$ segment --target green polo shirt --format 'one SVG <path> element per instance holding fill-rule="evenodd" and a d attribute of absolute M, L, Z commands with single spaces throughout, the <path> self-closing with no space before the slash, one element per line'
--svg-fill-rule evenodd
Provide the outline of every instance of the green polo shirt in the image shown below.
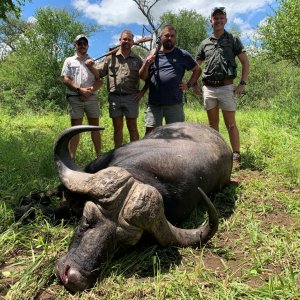
<path fill-rule="evenodd" d="M 236 76 L 236 67 L 237 67 L 235 59 L 236 56 L 245 51 L 244 47 L 242 43 L 238 37 L 234 36 L 226 31 L 224 31 L 223 35 L 217 38 L 213 35 L 202 41 L 199 48 L 196 60 L 200 60 L 205 62 L 205 66 L 202 77 L 203 79 L 214 80 L 234 79 Z"/>
<path fill-rule="evenodd" d="M 143 63 L 142 59 L 132 51 L 131 51 L 129 56 L 125 59 L 119 49 L 115 54 L 108 56 L 97 65 L 97 69 L 99 70 L 100 77 L 107 76 L 107 81 L 108 91 L 117 93 L 132 94 L 139 92 L 139 70 Z"/>

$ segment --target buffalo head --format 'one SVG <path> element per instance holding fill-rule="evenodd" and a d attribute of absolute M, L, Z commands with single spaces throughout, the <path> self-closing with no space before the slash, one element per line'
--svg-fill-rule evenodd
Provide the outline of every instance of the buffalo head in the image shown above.
<path fill-rule="evenodd" d="M 71 137 L 80 132 L 99 129 L 99 127 L 91 126 L 77 126 L 66 130 L 57 140 L 54 151 L 56 164 L 60 179 L 65 187 L 71 191 L 87 195 L 89 200 L 85 205 L 81 221 L 76 230 L 67 254 L 56 262 L 56 274 L 66 288 L 74 292 L 83 290 L 92 287 L 99 273 L 99 268 L 109 260 L 120 247 L 134 245 L 139 241 L 144 231 L 148 232 L 163 246 L 199 246 L 211 238 L 217 230 L 218 224 L 217 212 L 209 199 L 200 188 L 198 197 L 203 199 L 208 211 L 209 219 L 196 229 L 180 229 L 169 223 L 165 216 L 163 197 L 155 187 L 136 180 L 126 169 L 119 167 L 108 167 L 93 174 L 89 174 L 79 170 L 70 157 L 68 150 L 68 143 Z"/>

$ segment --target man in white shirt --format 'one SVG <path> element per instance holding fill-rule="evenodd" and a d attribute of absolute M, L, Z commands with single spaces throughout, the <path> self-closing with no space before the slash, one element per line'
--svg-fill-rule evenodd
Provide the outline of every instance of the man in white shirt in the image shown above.
<path fill-rule="evenodd" d="M 93 74 L 86 65 L 85 62 L 89 57 L 87 53 L 88 49 L 88 40 L 86 36 L 81 34 L 76 37 L 74 41 L 74 46 L 76 50 L 75 55 L 66 59 L 63 66 L 61 74 L 63 82 L 66 86 L 66 94 L 69 106 L 71 121 L 71 126 L 82 125 L 84 113 L 86 114 L 89 125 L 99 125 L 99 118 L 100 114 L 98 96 L 96 92 L 100 88 L 103 83 L 103 80 Z M 99 131 L 92 131 L 91 136 L 97 156 L 99 156 L 101 152 L 101 137 Z M 76 151 L 79 141 L 79 135 L 75 135 L 71 140 L 69 145 L 69 149 L 71 157 L 75 156 Z"/>

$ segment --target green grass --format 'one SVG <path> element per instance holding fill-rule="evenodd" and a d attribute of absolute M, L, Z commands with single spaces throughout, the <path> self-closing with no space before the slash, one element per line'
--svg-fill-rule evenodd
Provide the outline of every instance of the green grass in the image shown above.
<path fill-rule="evenodd" d="M 291 114 L 289 120 L 286 112 L 250 110 L 237 112 L 237 120 L 240 130 L 243 162 L 240 170 L 233 171 L 232 184 L 219 193 L 213 196 L 214 202 L 220 214 L 220 227 L 218 232 L 208 245 L 201 249 L 185 249 L 171 248 L 163 249 L 155 245 L 142 245 L 118 258 L 101 270 L 99 283 L 91 290 L 78 294 L 72 295 L 61 286 L 53 274 L 54 261 L 66 251 L 75 226 L 62 224 L 55 226 L 38 214 L 36 220 L 26 225 L 14 222 L 13 209 L 18 202 L 19 197 L 33 191 L 46 190 L 56 186 L 59 182 L 53 163 L 53 144 L 58 134 L 69 125 L 69 116 L 50 113 L 39 115 L 25 113 L 21 115 L 11 116 L 5 112 L 1 112 L 0 167 L 0 298 L 16 300 L 21 299 L 191 299 L 215 300 L 220 299 L 300 299 L 300 230 L 299 186 L 300 180 L 300 126 L 296 116 Z M 83 134 L 79 148 L 77 161 L 81 166 L 95 157 L 89 134 Z M 111 122 L 104 107 L 101 124 L 106 127 L 103 133 L 103 151 L 113 148 Z M 200 104 L 186 107 L 186 119 L 190 121 L 207 124 L 206 116 Z M 185 225 L 197 224 L 200 213 L 195 212 Z M 144 133 L 143 122 L 143 108 L 138 121 L 141 137 Z M 221 119 L 220 132 L 228 142 L 227 132 Z M 127 130 L 124 130 L 126 142 L 128 140 Z"/>

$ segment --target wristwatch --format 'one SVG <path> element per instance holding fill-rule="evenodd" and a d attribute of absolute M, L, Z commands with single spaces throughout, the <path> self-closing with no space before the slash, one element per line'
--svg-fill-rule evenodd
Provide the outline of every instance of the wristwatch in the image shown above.
<path fill-rule="evenodd" d="M 240 81 L 240 85 L 246 85 L 247 84 L 246 81 L 242 80 Z"/>
<path fill-rule="evenodd" d="M 80 95 L 80 88 L 76 88 L 76 90 Z"/>

